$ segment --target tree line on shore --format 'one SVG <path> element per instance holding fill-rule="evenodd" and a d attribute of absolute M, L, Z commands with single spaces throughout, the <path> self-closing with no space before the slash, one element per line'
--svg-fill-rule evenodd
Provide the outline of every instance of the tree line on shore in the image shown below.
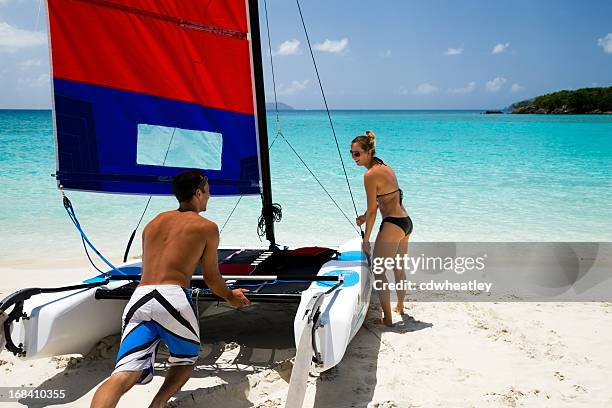
<path fill-rule="evenodd" d="M 532 99 L 516 103 L 511 106 L 511 113 L 522 114 L 612 114 L 612 87 L 600 87 L 596 88 L 584 88 L 572 91 L 564 90 L 536 97 Z"/>

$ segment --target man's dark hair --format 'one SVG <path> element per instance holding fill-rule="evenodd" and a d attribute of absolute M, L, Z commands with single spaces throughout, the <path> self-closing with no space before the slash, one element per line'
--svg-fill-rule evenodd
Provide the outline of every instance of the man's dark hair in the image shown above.
<path fill-rule="evenodd" d="M 190 200 L 196 192 L 199 187 L 204 193 L 204 188 L 207 184 L 207 178 L 198 170 L 188 170 L 175 176 L 173 180 L 173 193 L 179 202 L 185 202 Z"/>

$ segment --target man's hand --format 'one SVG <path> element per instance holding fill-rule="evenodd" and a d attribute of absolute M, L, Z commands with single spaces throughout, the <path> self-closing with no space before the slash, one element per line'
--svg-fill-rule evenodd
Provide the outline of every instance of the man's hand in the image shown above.
<path fill-rule="evenodd" d="M 240 289 L 235 289 L 231 290 L 231 294 L 226 300 L 230 305 L 236 308 L 240 308 L 244 306 L 250 305 L 251 302 L 245 297 L 244 293 L 249 291 L 246 289 L 238 288 Z"/>

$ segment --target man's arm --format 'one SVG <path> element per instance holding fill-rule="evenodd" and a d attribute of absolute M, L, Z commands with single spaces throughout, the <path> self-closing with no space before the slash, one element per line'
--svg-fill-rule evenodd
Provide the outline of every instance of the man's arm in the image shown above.
<path fill-rule="evenodd" d="M 218 264 L 217 252 L 219 241 L 219 234 L 217 224 L 210 222 L 204 227 L 205 241 L 205 246 L 201 263 L 203 277 L 207 285 L 212 291 L 216 295 L 224 299 L 235 307 L 239 307 L 250 304 L 250 303 L 243 293 L 247 290 L 241 289 L 230 290 L 225 283 L 219 271 Z"/>

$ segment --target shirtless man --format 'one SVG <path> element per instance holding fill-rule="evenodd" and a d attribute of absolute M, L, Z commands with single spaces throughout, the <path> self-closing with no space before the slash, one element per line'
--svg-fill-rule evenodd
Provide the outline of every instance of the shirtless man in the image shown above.
<path fill-rule="evenodd" d="M 160 213 L 145 228 L 142 235 L 143 249 L 142 278 L 124 311 L 122 337 L 115 368 L 110 378 L 99 387 L 92 400 L 92 407 L 115 407 L 122 395 L 137 383 L 146 384 L 152 380 L 156 349 L 161 339 L 168 347 L 170 355 L 168 361 L 170 368 L 163 384 L 151 403 L 150 407 L 162 407 L 185 383 L 190 377 L 199 353 L 200 346 L 198 321 L 188 287 L 197 264 L 201 263 L 204 280 L 210 289 L 233 306 L 239 308 L 250 303 L 244 295 L 245 289 L 229 290 L 220 274 L 217 261 L 219 237 L 218 227 L 215 223 L 202 217 L 197 214 L 205 210 L 210 196 L 207 180 L 198 170 L 192 170 L 177 175 L 173 182 L 173 191 L 180 205 L 177 210 Z"/>

